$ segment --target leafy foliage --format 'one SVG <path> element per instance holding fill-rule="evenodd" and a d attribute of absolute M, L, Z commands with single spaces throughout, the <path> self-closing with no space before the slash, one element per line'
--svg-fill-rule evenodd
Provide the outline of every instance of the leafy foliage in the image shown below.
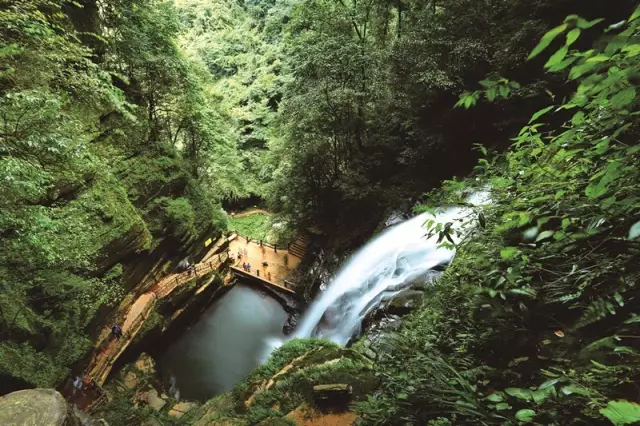
<path fill-rule="evenodd" d="M 600 423 L 605 417 L 615 424 L 630 424 L 637 421 L 634 383 L 639 376 L 637 312 L 638 246 L 628 233 L 637 220 L 638 200 L 637 102 L 634 79 L 640 65 L 635 54 L 639 22 L 632 18 L 608 31 L 610 36 L 589 50 L 570 50 L 583 34 L 573 30 L 597 31 L 597 22 L 570 15 L 563 25 L 546 34 L 530 56 L 541 55 L 553 39 L 568 34 L 561 55 L 569 62 L 557 67 L 557 52 L 545 66 L 575 82 L 577 90 L 562 103 L 541 109 L 519 133 L 507 153 L 480 160 L 473 181 L 450 181 L 433 194 L 434 203 L 459 202 L 463 189 L 490 187 L 491 203 L 482 210 L 481 226 L 456 245 L 459 255 L 434 290 L 424 311 L 418 312 L 394 340 L 392 354 L 380 363 L 380 373 L 388 378 L 379 393 L 358 406 L 371 424 L 395 424 L 401 420 L 421 424 L 445 418 L 454 423 L 514 424 L 521 421 L 549 424 Z M 491 99 L 489 92 L 496 85 L 486 83 L 476 96 Z"/>
<path fill-rule="evenodd" d="M 177 44 L 179 17 L 170 3 L 147 0 L 100 2 L 100 13 L 96 1 L 78 3 L 47 0 L 17 0 L 0 4 L 0 189 L 3 193 L 0 202 L 0 373 L 3 393 L 17 386 L 55 387 L 69 374 L 70 368 L 91 350 L 88 329 L 106 318 L 95 319 L 97 312 L 106 313 L 119 303 L 125 290 L 139 283 L 125 282 L 122 261 L 133 254 L 145 254 L 166 237 L 188 242 L 203 234 L 219 232 L 226 224 L 217 201 L 229 190 L 216 183 L 228 141 L 217 137 L 217 112 L 204 101 L 203 75 L 197 65 L 181 56 Z"/>

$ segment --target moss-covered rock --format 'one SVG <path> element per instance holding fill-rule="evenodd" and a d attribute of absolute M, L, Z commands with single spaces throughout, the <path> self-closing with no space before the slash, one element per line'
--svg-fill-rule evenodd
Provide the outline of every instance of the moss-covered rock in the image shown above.
<path fill-rule="evenodd" d="M 375 376 L 372 361 L 355 350 L 342 348 L 325 341 L 310 339 L 292 340 L 276 351 L 268 361 L 245 380 L 237 385 L 232 392 L 218 397 L 206 404 L 193 414 L 192 420 L 197 424 L 205 425 L 207 421 L 229 419 L 250 424 L 264 424 L 260 422 L 291 421 L 283 418 L 302 404 L 306 404 L 316 411 L 320 408 L 315 405 L 313 386 L 340 383 L 352 389 L 352 397 L 354 401 L 372 391 L 378 386 L 378 380 Z"/>

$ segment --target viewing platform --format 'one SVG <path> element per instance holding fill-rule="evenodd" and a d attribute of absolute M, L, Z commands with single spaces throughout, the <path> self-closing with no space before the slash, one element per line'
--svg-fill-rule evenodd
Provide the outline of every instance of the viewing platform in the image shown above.
<path fill-rule="evenodd" d="M 296 292 L 293 289 L 287 288 L 286 283 L 282 285 L 278 284 L 274 282 L 270 281 L 261 275 L 259 277 L 256 273 L 256 271 L 250 272 L 244 271 L 243 269 L 233 265 L 230 269 L 236 274 L 241 277 L 267 286 L 293 294 Z"/>
<path fill-rule="evenodd" d="M 229 252 L 231 259 L 232 272 L 245 278 L 254 278 L 268 284 L 290 292 L 296 292 L 294 288 L 285 282 L 301 261 L 306 252 L 306 245 L 302 242 L 300 237 L 289 245 L 280 247 L 265 241 L 256 240 L 248 237 L 235 234 L 230 237 Z M 243 264 L 251 264 L 250 272 L 243 270 Z"/>

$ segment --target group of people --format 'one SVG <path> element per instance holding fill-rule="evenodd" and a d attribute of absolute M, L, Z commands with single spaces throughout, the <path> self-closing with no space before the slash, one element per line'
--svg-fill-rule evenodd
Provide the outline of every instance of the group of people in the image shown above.
<path fill-rule="evenodd" d="M 245 272 L 251 272 L 251 265 L 252 264 L 243 262 L 242 267 Z"/>

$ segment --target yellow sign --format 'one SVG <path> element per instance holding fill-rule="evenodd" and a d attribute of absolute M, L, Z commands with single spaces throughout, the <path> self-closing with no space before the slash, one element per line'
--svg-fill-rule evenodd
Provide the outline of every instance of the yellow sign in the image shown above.
<path fill-rule="evenodd" d="M 212 240 L 210 237 L 209 239 L 205 241 L 205 247 L 207 247 L 211 245 L 212 241 Z"/>

